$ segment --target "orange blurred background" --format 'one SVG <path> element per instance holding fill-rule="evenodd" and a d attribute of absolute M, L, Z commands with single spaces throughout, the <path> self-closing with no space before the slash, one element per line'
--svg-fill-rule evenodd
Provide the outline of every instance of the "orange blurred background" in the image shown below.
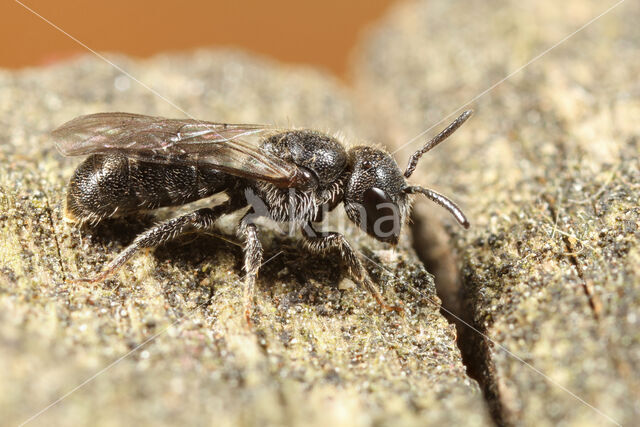
<path fill-rule="evenodd" d="M 349 0 L 301 1 L 289 0 L 267 1 L 214 1 L 192 0 L 158 2 L 127 0 L 96 1 L 76 0 L 5 0 L 0 3 L 0 38 L 3 46 L 0 52 L 0 67 L 11 68 L 42 65 L 87 52 L 85 48 L 25 8 L 23 4 L 94 50 L 119 52 L 141 57 L 149 56 L 160 52 L 189 49 L 197 47 L 237 47 L 291 63 L 304 63 L 322 67 L 341 77 L 345 77 L 350 53 L 357 41 L 359 33 L 383 14 L 395 0 Z"/>

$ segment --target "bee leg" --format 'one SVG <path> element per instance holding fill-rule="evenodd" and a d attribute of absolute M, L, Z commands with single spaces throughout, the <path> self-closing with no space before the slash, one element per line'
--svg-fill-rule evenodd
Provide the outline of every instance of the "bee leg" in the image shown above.
<path fill-rule="evenodd" d="M 94 283 L 103 281 L 110 276 L 136 254 L 140 249 L 153 248 L 159 245 L 189 232 L 209 229 L 213 227 L 214 223 L 220 216 L 238 209 L 242 207 L 228 201 L 212 208 L 203 208 L 175 218 L 163 222 L 149 229 L 143 233 L 137 236 L 135 240 L 126 248 L 122 251 L 99 273 L 91 278 L 85 278 L 74 280 L 78 282 Z"/>
<path fill-rule="evenodd" d="M 312 252 L 321 254 L 329 251 L 334 248 L 338 249 L 352 279 L 357 283 L 363 285 L 368 292 L 373 296 L 381 307 L 386 310 L 390 310 L 402 313 L 404 311 L 402 307 L 390 305 L 386 304 L 378 289 L 371 279 L 363 266 L 357 251 L 353 249 L 348 241 L 342 234 L 335 232 L 316 232 L 312 227 L 310 223 L 306 226 L 302 228 L 305 247 Z"/>
<path fill-rule="evenodd" d="M 246 321 L 250 326 L 252 323 L 251 318 L 254 296 L 256 278 L 260 267 L 262 263 L 263 253 L 263 249 L 259 239 L 257 226 L 250 220 L 255 214 L 252 208 L 241 220 L 238 228 L 238 232 L 244 239 L 244 267 L 245 271 L 244 302 L 244 313 Z"/>

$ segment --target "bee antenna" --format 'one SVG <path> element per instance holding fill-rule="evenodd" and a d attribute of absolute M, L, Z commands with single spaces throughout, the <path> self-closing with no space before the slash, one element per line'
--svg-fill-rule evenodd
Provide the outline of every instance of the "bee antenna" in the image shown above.
<path fill-rule="evenodd" d="M 470 224 L 463 212 L 455 203 L 446 197 L 438 193 L 433 190 L 418 186 L 408 186 L 404 188 L 404 193 L 411 194 L 421 193 L 431 200 L 448 210 L 465 229 L 469 228 Z"/>
<path fill-rule="evenodd" d="M 407 167 L 404 173 L 405 178 L 409 178 L 414 171 L 421 156 L 449 137 L 453 133 L 473 114 L 473 110 L 466 110 L 446 128 L 433 138 L 420 149 L 414 153 L 409 160 Z"/>

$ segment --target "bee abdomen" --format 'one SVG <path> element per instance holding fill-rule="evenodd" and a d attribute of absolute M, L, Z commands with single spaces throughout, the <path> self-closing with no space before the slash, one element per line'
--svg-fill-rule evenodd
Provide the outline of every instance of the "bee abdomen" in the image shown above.
<path fill-rule="evenodd" d="M 199 169 L 195 166 L 169 165 L 138 161 L 119 154 L 91 155 L 75 171 L 70 181 L 66 204 L 66 215 L 69 219 L 84 222 L 97 222 L 106 217 L 125 215 L 166 206 L 182 205 L 225 190 L 229 184 L 229 176 L 219 171 Z"/>

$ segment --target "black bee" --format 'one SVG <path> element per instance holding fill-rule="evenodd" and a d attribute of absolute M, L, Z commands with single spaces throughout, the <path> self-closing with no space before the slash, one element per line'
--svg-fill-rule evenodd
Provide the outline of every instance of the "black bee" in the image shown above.
<path fill-rule="evenodd" d="M 90 155 L 76 170 L 70 180 L 66 202 L 66 216 L 75 221 L 94 224 L 105 218 L 126 215 L 167 206 L 176 206 L 221 193 L 228 194 L 228 201 L 213 207 L 200 209 L 158 224 L 140 235 L 96 276 L 82 281 L 95 282 L 104 280 L 142 248 L 151 248 L 188 232 L 211 229 L 220 216 L 245 208 L 246 212 L 238 224 L 237 231 L 244 241 L 245 294 L 245 317 L 250 321 L 255 283 L 263 253 L 254 218 L 263 216 L 301 228 L 305 247 L 312 252 L 321 253 L 334 249 L 338 250 L 352 279 L 365 287 L 384 309 L 402 311 L 400 307 L 386 305 L 363 266 L 360 255 L 341 234 L 334 232 L 317 232 L 312 224 L 322 220 L 324 213 L 343 203 L 349 219 L 377 240 L 395 245 L 411 208 L 411 194 L 422 194 L 449 210 L 461 225 L 467 228 L 469 224 L 463 213 L 452 201 L 430 189 L 409 185 L 405 179 L 411 176 L 421 156 L 449 136 L 471 116 L 470 109 L 461 115 L 444 130 L 411 156 L 404 175 L 388 152 L 367 146 L 357 146 L 347 150 L 333 137 L 312 130 L 288 130 L 258 125 L 212 123 L 194 120 L 177 120 L 124 113 L 99 113 L 75 118 L 51 132 L 59 150 L 66 156 Z"/>

